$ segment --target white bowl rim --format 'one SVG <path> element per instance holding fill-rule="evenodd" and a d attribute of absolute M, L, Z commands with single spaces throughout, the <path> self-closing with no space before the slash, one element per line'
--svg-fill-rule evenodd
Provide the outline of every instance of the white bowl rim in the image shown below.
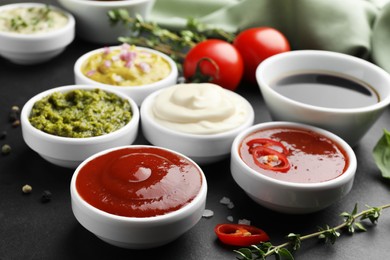
<path fill-rule="evenodd" d="M 70 2 L 77 3 L 81 5 L 83 5 L 87 7 L 91 6 L 102 7 L 125 7 L 131 5 L 139 4 L 140 3 L 152 1 L 153 0 L 127 0 L 107 1 L 97 1 L 77 0 L 59 0 L 57 1 L 66 2 Z"/>
<path fill-rule="evenodd" d="M 139 109 L 134 100 L 128 96 L 120 92 L 109 89 L 102 87 L 86 85 L 68 85 L 49 89 L 39 93 L 28 100 L 25 104 L 22 109 L 21 116 L 21 122 L 23 127 L 26 127 L 26 130 L 31 131 L 42 136 L 46 139 L 62 143 L 78 144 L 97 143 L 103 142 L 109 139 L 113 138 L 114 135 L 122 134 L 122 132 L 137 126 L 139 123 L 140 114 L 139 113 Z M 45 97 L 55 92 L 66 92 L 77 89 L 82 89 L 89 90 L 100 89 L 107 92 L 112 93 L 123 99 L 128 100 L 130 104 L 131 108 L 132 116 L 130 120 L 127 124 L 120 128 L 114 131 L 104 135 L 82 138 L 78 138 L 57 136 L 52 134 L 47 133 L 32 126 L 28 119 L 32 108 L 35 103 Z"/>
<path fill-rule="evenodd" d="M 212 134 L 194 134 L 182 132 L 166 127 L 158 123 L 150 117 L 149 113 L 150 107 L 153 104 L 154 98 L 166 89 L 161 89 L 150 94 L 145 98 L 141 105 L 140 112 L 142 116 L 141 121 L 146 118 L 153 126 L 153 127 L 157 128 L 159 132 L 168 133 L 166 134 L 175 135 L 183 138 L 202 139 L 206 140 L 210 139 L 223 138 L 234 135 L 248 127 L 249 122 L 251 126 L 254 120 L 255 113 L 253 108 L 249 101 L 239 94 L 233 91 L 222 88 L 223 91 L 226 91 L 240 99 L 245 103 L 248 109 L 248 118 L 243 124 L 238 127 L 229 130 L 224 132 Z"/>
<path fill-rule="evenodd" d="M 71 28 L 75 27 L 75 19 L 73 15 L 67 11 L 61 8 L 54 5 L 49 5 L 42 3 L 27 2 L 25 3 L 17 3 L 7 4 L 0 7 L 0 12 L 4 10 L 12 9 L 20 7 L 44 7 L 48 6 L 53 9 L 59 12 L 64 14 L 68 19 L 68 21 L 66 25 L 62 27 L 52 31 L 35 34 L 24 34 L 12 32 L 0 31 L 0 36 L 5 37 L 18 39 L 25 40 L 35 40 L 47 38 L 52 37 L 56 37 L 61 34 L 67 31 Z"/>
<path fill-rule="evenodd" d="M 133 90 L 137 91 L 137 90 L 141 91 L 150 89 L 157 88 L 162 84 L 163 84 L 167 81 L 170 81 L 173 77 L 177 77 L 178 71 L 177 65 L 174 60 L 167 55 L 157 50 L 152 49 L 146 47 L 134 46 L 139 50 L 152 53 L 160 56 L 170 64 L 171 70 L 169 74 L 164 78 L 158 81 L 151 83 L 142 85 L 130 86 L 119 86 L 111 85 L 99 82 L 91 79 L 87 77 L 82 73 L 80 69 L 83 64 L 90 56 L 103 51 L 107 48 L 111 49 L 116 50 L 120 49 L 122 45 L 109 46 L 92 50 L 84 54 L 77 59 L 74 66 L 74 73 L 78 76 L 82 78 L 90 84 L 105 86 L 111 88 L 119 88 L 122 90 Z"/>
<path fill-rule="evenodd" d="M 312 56 L 316 55 L 316 57 L 333 57 L 340 58 L 344 59 L 349 62 L 353 62 L 359 64 L 359 66 L 367 66 L 380 75 L 385 78 L 390 82 L 390 74 L 381 68 L 363 59 L 346 54 L 331 51 L 317 50 L 293 50 L 293 51 L 277 54 L 266 59 L 257 66 L 256 73 L 256 77 L 258 84 L 260 88 L 265 88 L 280 99 L 295 106 L 316 111 L 323 112 L 346 114 L 362 113 L 365 112 L 374 111 L 385 107 L 390 104 L 390 89 L 389 94 L 378 102 L 374 104 L 367 106 L 355 108 L 330 108 L 317 106 L 308 104 L 291 99 L 275 91 L 268 83 L 264 82 L 262 74 L 262 68 L 268 66 L 269 63 L 273 63 L 283 59 L 286 57 L 291 57 Z"/>
<path fill-rule="evenodd" d="M 286 187 L 304 189 L 311 189 L 315 188 L 318 189 L 331 187 L 347 181 L 354 176 L 357 168 L 357 158 L 352 148 L 343 139 L 327 130 L 307 124 L 284 121 L 274 121 L 270 122 L 260 123 L 246 129 L 237 136 L 233 142 L 232 147 L 231 155 L 239 164 L 243 168 L 251 175 L 258 179 Z M 335 178 L 323 182 L 307 183 L 298 183 L 279 180 L 260 173 L 249 167 L 241 158 L 239 154 L 239 146 L 244 138 L 255 132 L 263 129 L 276 128 L 279 127 L 281 128 L 286 127 L 308 130 L 323 135 L 337 144 L 344 150 L 349 160 L 349 164 L 346 170 L 340 175 Z"/>
<path fill-rule="evenodd" d="M 203 171 L 198 164 L 188 157 L 176 151 L 167 148 L 156 146 L 139 144 L 141 145 L 128 145 L 111 148 L 101 151 L 89 157 L 82 162 L 76 169 L 72 177 L 70 185 L 71 193 L 81 204 L 89 210 L 103 217 L 112 219 L 118 221 L 141 223 L 146 223 L 144 222 L 152 223 L 169 220 L 186 213 L 190 209 L 202 202 L 203 198 L 206 198 L 207 192 L 207 181 Z M 111 152 L 120 150 L 125 149 L 131 149 L 133 148 L 150 148 L 162 150 L 172 153 L 187 160 L 195 166 L 198 170 L 200 174 L 202 183 L 199 191 L 197 195 L 187 204 L 177 210 L 170 212 L 163 215 L 159 215 L 150 217 L 129 217 L 112 214 L 104 211 L 93 206 L 84 200 L 80 195 L 77 190 L 76 185 L 76 180 L 79 173 L 82 167 L 92 160 L 96 158 Z"/>

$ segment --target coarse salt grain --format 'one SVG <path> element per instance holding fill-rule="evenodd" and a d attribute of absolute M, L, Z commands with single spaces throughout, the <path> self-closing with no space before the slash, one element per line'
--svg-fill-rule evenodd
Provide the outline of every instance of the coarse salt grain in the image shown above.
<path fill-rule="evenodd" d="M 229 198 L 225 197 L 223 197 L 220 201 L 220 203 L 224 205 L 227 205 L 232 202 L 231 201 Z"/>
<path fill-rule="evenodd" d="M 229 222 L 233 222 L 234 220 L 235 219 L 231 216 L 228 216 L 227 219 Z"/>
<path fill-rule="evenodd" d="M 207 209 L 205 209 L 203 213 L 202 217 L 207 218 L 211 218 L 214 214 L 215 213 L 211 210 Z"/>
<path fill-rule="evenodd" d="M 238 222 L 238 224 L 250 225 L 251 223 L 251 221 L 246 219 L 239 219 Z"/>

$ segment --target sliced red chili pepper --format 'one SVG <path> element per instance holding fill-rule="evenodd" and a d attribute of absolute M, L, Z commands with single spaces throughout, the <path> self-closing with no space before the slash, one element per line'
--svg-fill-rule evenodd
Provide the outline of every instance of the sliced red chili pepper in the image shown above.
<path fill-rule="evenodd" d="M 254 161 L 256 165 L 264 169 L 268 170 L 284 172 L 288 171 L 290 168 L 290 164 L 285 154 L 280 153 L 277 151 L 267 147 L 263 146 L 256 146 L 251 150 Z"/>
<path fill-rule="evenodd" d="M 228 245 L 239 246 L 247 246 L 254 245 L 258 244 L 262 242 L 269 241 L 269 236 L 262 230 L 256 227 L 250 225 L 236 224 L 217 224 L 214 230 L 217 236 L 221 242 Z"/>
<path fill-rule="evenodd" d="M 258 144 L 262 146 L 269 147 L 279 147 L 282 151 L 283 154 L 288 155 L 289 151 L 288 150 L 281 142 L 266 138 L 255 138 L 257 139 L 253 139 L 247 142 L 247 144 L 250 148 L 251 149 L 257 146 L 254 145 Z"/>

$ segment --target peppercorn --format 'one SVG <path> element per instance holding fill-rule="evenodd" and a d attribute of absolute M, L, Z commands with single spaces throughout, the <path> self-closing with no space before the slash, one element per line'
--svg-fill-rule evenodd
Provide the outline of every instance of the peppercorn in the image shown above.
<path fill-rule="evenodd" d="M 43 192 L 41 197 L 41 201 L 44 203 L 48 203 L 47 202 L 51 201 L 52 197 L 52 193 L 50 191 L 46 190 L 44 191 Z"/>
<path fill-rule="evenodd" d="M 20 111 L 20 108 L 17 106 L 15 105 L 11 107 L 11 111 L 13 111 L 17 113 L 21 112 Z"/>
<path fill-rule="evenodd" d="M 12 121 L 12 126 L 14 127 L 18 127 L 20 124 L 20 120 L 19 119 L 15 120 L 13 123 Z"/>
<path fill-rule="evenodd" d="M 10 153 L 11 152 L 11 148 L 10 145 L 6 144 L 4 144 L 1 149 L 1 153 L 4 155 L 6 155 Z"/>
<path fill-rule="evenodd" d="M 19 116 L 20 108 L 17 106 L 13 106 L 12 105 L 11 110 L 9 113 L 9 122 L 13 123 L 13 127 L 16 121 L 19 121 Z M 16 124 L 16 126 L 20 124 L 20 122 Z"/>
<path fill-rule="evenodd" d="M 29 185 L 27 184 L 22 187 L 22 191 L 24 194 L 28 194 L 32 192 L 32 187 Z"/>
<path fill-rule="evenodd" d="M 18 120 L 18 113 L 15 111 L 10 111 L 9 114 L 9 122 L 13 123 L 14 121 Z"/>
<path fill-rule="evenodd" d="M 0 132 L 0 140 L 2 140 L 6 138 L 7 136 L 7 131 L 3 130 L 5 131 Z"/>

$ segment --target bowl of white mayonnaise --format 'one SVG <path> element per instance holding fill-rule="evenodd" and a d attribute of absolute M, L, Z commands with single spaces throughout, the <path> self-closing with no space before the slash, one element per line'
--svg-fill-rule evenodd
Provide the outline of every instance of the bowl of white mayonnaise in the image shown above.
<path fill-rule="evenodd" d="M 180 84 L 172 86 L 150 94 L 144 101 L 141 106 L 141 110 L 142 130 L 145 137 L 151 144 L 174 150 L 182 153 L 189 157 L 199 164 L 209 164 L 223 159 L 228 157 L 233 140 L 243 130 L 253 125 L 254 119 L 254 110 L 248 101 L 237 93 L 223 88 L 217 85 L 209 83 L 193 83 L 191 84 Z"/>

